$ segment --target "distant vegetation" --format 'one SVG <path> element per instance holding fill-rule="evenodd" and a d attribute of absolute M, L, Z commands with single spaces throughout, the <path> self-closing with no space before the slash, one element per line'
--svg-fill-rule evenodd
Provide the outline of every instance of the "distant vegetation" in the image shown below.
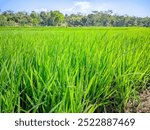
<path fill-rule="evenodd" d="M 38 13 L 34 11 L 30 12 L 32 13 L 22 12 L 14 12 L 9 10 L 7 11 L 1 12 L 0 17 L 0 26 L 63 26 L 67 27 L 67 26 L 71 27 L 78 26 L 96 26 L 115 27 L 126 27 L 135 26 L 146 27 L 150 27 L 150 17 L 144 17 L 144 18 L 132 16 L 124 15 L 120 15 L 114 14 L 112 10 L 104 11 L 94 11 L 91 13 L 87 15 L 81 14 L 82 13 L 75 14 L 65 15 L 59 11 L 49 11 L 45 12 L 43 11 Z"/>

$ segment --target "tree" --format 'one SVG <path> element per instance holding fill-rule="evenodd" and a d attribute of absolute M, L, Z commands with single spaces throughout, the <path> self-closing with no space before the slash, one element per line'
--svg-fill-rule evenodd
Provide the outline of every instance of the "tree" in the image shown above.
<path fill-rule="evenodd" d="M 41 12 L 40 13 L 40 23 L 42 26 L 46 26 L 47 24 L 47 13 L 43 11 Z"/>
<path fill-rule="evenodd" d="M 3 15 L 0 15 L 0 26 L 7 26 L 8 24 L 7 19 L 8 18 Z"/>
<path fill-rule="evenodd" d="M 61 12 L 57 11 L 50 11 L 49 13 L 48 11 L 47 20 L 47 25 L 50 26 L 56 26 L 60 25 L 64 22 L 64 18 L 65 18 L 63 14 Z"/>
<path fill-rule="evenodd" d="M 30 15 L 30 16 L 32 19 L 32 24 L 35 26 L 39 25 L 40 21 L 40 17 L 39 17 L 38 13 L 37 13 L 34 11 L 32 11 Z"/>
<path fill-rule="evenodd" d="M 104 26 L 109 27 L 107 26 L 118 27 L 138 26 L 145 27 L 150 27 L 150 17 L 146 17 L 144 18 L 132 16 L 124 15 L 113 14 L 113 12 L 112 10 L 102 11 L 92 11 L 90 14 L 86 15 L 85 15 L 81 13 L 66 15 L 65 16 L 59 11 L 53 11 L 45 12 L 43 11 L 39 13 L 32 11 L 31 13 L 23 12 L 25 11 L 18 12 L 16 13 L 10 10 L 6 10 L 8 11 L 0 12 L 0 26 L 29 26 L 27 25 L 34 26 L 62 26 L 66 25 L 71 26 Z"/>
<path fill-rule="evenodd" d="M 15 16 L 15 22 L 19 25 L 24 26 L 28 25 L 32 25 L 32 19 L 28 14 L 27 12 L 23 11 L 21 12 L 17 12 Z"/>

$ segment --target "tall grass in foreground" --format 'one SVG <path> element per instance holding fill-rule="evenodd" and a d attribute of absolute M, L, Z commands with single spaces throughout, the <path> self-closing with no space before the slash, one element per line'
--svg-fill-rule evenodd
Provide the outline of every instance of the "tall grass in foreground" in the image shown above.
<path fill-rule="evenodd" d="M 123 112 L 125 106 L 130 98 L 137 98 L 137 91 L 146 86 L 150 79 L 150 29 L 140 28 L 112 28 L 108 29 L 102 28 L 67 28 L 69 29 L 61 28 L 0 28 L 0 112 L 113 112 L 111 111 Z"/>

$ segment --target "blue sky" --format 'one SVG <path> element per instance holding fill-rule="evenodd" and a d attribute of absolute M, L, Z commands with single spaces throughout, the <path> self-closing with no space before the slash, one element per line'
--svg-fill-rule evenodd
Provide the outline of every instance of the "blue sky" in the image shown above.
<path fill-rule="evenodd" d="M 0 0 L 0 7 L 1 11 L 7 10 L 20 11 L 25 11 L 29 12 L 33 10 L 38 11 L 58 10 L 59 10 L 64 13 L 68 13 L 68 14 L 80 12 L 84 13 L 88 13 L 95 10 L 102 11 L 110 9 L 113 10 L 114 13 L 121 14 L 127 14 L 133 16 L 140 16 L 144 17 L 146 16 L 150 16 L 150 0 L 58 0 L 60 1 L 56 0 Z"/>

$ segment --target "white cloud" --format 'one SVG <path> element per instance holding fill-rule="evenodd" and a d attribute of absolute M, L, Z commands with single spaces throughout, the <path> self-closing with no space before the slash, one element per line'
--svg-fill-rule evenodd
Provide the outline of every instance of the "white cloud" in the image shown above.
<path fill-rule="evenodd" d="M 43 11 L 47 12 L 49 10 L 45 8 L 41 8 L 39 9 L 34 9 L 34 11 L 39 12 Z"/>
<path fill-rule="evenodd" d="M 75 9 L 76 9 L 79 10 L 77 9 L 84 11 L 85 11 L 91 8 L 91 3 L 89 2 L 83 1 L 85 2 L 75 2 L 75 5 L 74 3 Z"/>
<path fill-rule="evenodd" d="M 70 8 L 62 10 L 62 12 L 69 14 L 74 13 L 80 12 L 83 13 L 89 13 L 91 10 L 92 6 L 90 2 L 84 1 L 77 1 L 79 2 L 74 2 L 73 6 Z"/>

